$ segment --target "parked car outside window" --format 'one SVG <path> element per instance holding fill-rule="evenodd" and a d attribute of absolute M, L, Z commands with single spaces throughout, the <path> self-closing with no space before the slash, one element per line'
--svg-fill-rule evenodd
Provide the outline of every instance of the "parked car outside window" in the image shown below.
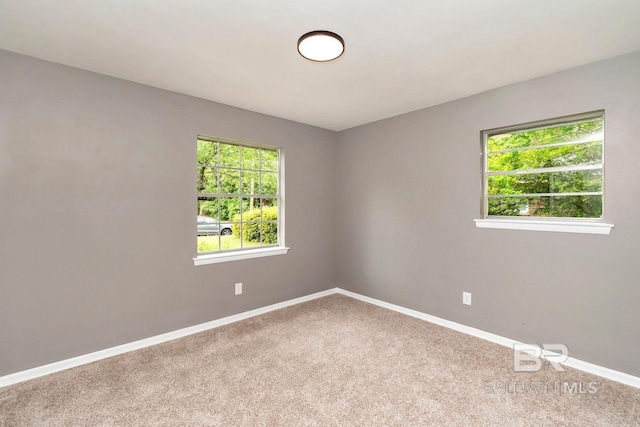
<path fill-rule="evenodd" d="M 234 226 L 230 223 L 220 223 L 215 219 L 210 217 L 197 215 L 197 236 L 212 235 L 231 235 L 233 230 L 232 227 Z"/>

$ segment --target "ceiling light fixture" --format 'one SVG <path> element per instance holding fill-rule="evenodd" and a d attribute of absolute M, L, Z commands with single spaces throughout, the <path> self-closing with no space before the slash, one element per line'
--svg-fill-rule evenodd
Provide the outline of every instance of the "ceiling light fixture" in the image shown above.
<path fill-rule="evenodd" d="M 301 36 L 298 41 L 298 52 L 305 58 L 314 61 L 321 62 L 325 62 L 333 60 L 339 57 L 343 54 L 345 48 L 343 39 L 339 35 L 329 31 L 312 31 Z"/>

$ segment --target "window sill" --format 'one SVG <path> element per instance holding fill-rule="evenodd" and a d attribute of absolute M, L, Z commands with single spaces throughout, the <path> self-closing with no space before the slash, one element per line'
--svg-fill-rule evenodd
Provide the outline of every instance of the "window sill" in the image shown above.
<path fill-rule="evenodd" d="M 272 247 L 231 252 L 227 252 L 212 254 L 206 254 L 200 255 L 193 259 L 195 266 L 226 262 L 240 260 L 262 257 L 286 254 L 290 248 L 278 246 L 279 247 Z"/>
<path fill-rule="evenodd" d="M 614 225 L 612 224 L 593 222 L 549 221 L 521 220 L 497 219 L 474 219 L 476 227 L 481 228 L 508 229 L 518 230 L 541 231 L 593 234 L 609 234 Z"/>

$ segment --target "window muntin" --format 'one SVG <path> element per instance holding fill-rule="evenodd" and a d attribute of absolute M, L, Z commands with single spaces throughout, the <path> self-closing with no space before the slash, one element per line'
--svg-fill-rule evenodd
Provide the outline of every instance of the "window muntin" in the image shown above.
<path fill-rule="evenodd" d="M 282 246 L 281 198 L 280 148 L 260 146 L 217 138 L 199 136 L 197 142 L 197 209 L 198 221 L 197 240 L 198 254 L 201 255 L 278 246 Z M 218 227 L 208 227 L 201 225 L 201 217 L 210 218 Z"/>
<path fill-rule="evenodd" d="M 604 113 L 598 112 L 521 126 L 484 131 L 484 217 L 488 218 L 583 219 L 603 221 L 603 179 Z"/>

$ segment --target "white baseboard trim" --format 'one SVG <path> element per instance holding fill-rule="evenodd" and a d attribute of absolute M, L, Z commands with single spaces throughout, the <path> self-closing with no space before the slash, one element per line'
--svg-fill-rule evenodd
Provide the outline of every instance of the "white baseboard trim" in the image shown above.
<path fill-rule="evenodd" d="M 400 306 L 389 303 L 339 288 L 336 288 L 336 292 L 350 297 L 404 314 L 439 325 L 513 349 L 514 345 L 523 343 L 451 321 Z M 611 369 L 570 357 L 561 364 L 573 368 L 630 386 L 640 388 L 640 377 L 635 376 Z M 558 355 L 551 352 L 546 352 L 547 355 L 556 360 Z M 545 352 L 542 353 L 544 358 Z"/>
<path fill-rule="evenodd" d="M 327 290 L 297 298 L 215 320 L 140 340 L 68 359 L 0 377 L 0 388 L 82 365 L 111 357 L 187 336 L 260 315 L 276 310 L 333 294 L 337 293 L 337 288 Z"/>
<path fill-rule="evenodd" d="M 501 345 L 511 348 L 516 344 L 522 344 L 521 342 L 417 311 L 349 291 L 339 288 L 334 288 L 328 290 L 278 303 L 197 325 L 121 345 L 19 372 L 0 377 L 0 388 L 107 358 L 173 340 L 267 313 L 273 311 L 337 293 L 404 314 Z M 634 387 L 640 388 L 640 377 L 635 376 L 570 357 L 562 364 L 573 368 Z"/>

